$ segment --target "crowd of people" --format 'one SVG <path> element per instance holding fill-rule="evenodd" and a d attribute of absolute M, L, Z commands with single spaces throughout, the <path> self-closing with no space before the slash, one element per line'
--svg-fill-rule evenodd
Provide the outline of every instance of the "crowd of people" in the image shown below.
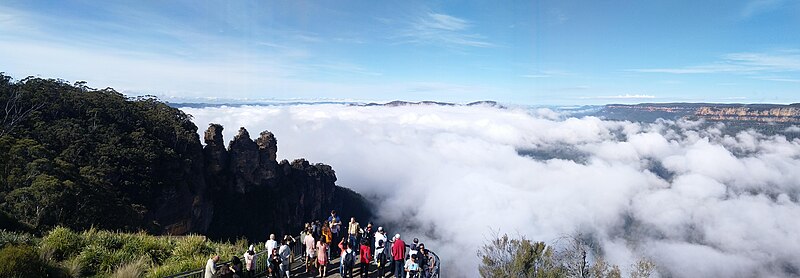
<path fill-rule="evenodd" d="M 390 238 L 381 226 L 374 230 L 372 221 L 363 227 L 352 217 L 345 227 L 335 210 L 326 220 L 306 223 L 298 238 L 302 247 L 302 257 L 305 264 L 305 276 L 326 277 L 329 268 L 336 267 L 341 277 L 352 278 L 357 265 L 359 277 L 385 277 L 388 272 L 396 278 L 428 278 L 433 276 L 437 262 L 435 256 L 426 249 L 424 244 L 415 237 L 411 244 L 406 244 L 399 233 Z M 272 233 L 265 244 L 267 259 L 267 277 L 291 277 L 291 262 L 295 261 L 293 250 L 296 243 L 294 237 L 286 234 L 279 243 Z M 244 263 L 235 255 L 229 264 L 217 269 L 218 255 L 208 260 L 205 270 L 204 278 L 221 277 L 243 278 L 253 277 L 255 270 L 256 255 L 253 244 L 243 255 Z M 338 267 L 331 263 L 336 257 L 340 258 Z"/>

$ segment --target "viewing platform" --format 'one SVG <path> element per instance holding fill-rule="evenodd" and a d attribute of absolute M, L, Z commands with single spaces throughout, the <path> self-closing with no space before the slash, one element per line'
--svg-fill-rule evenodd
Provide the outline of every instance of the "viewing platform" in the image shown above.
<path fill-rule="evenodd" d="M 294 254 L 294 259 L 291 263 L 291 268 L 290 277 L 319 277 L 319 272 L 315 269 L 311 269 L 309 273 L 305 273 L 305 259 L 303 256 L 303 246 L 300 242 L 297 236 L 294 241 L 298 242 L 292 249 L 292 254 Z M 256 264 L 255 277 L 268 277 L 267 259 L 268 255 L 266 249 L 256 253 Z M 327 271 L 323 277 L 341 278 L 339 266 L 341 257 L 337 257 L 329 261 Z M 385 268 L 385 276 L 378 276 L 378 271 L 377 266 L 373 260 L 368 269 L 368 275 L 365 277 L 393 277 L 392 271 L 394 267 L 390 261 Z M 205 269 L 201 268 L 166 277 L 169 278 L 203 278 Z M 440 272 L 441 262 L 438 255 L 431 250 L 427 250 L 435 259 L 433 270 L 431 277 L 437 278 L 440 277 Z M 362 277 L 360 270 L 360 263 L 356 255 L 356 262 L 353 268 L 353 277 Z M 217 270 L 230 263 L 230 258 L 223 258 L 216 264 Z M 406 248 L 411 247 L 406 244 Z M 222 259 L 228 259 L 223 262 Z"/>

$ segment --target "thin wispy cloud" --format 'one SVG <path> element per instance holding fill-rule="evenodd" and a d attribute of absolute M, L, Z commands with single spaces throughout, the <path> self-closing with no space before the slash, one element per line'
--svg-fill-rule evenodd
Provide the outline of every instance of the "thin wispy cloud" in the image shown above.
<path fill-rule="evenodd" d="M 796 72 L 800 71 L 800 53 L 795 50 L 789 50 L 776 53 L 751 52 L 735 53 L 726 54 L 718 61 L 706 64 L 673 68 L 655 68 L 633 69 L 629 70 L 634 72 L 655 73 L 684 74 L 734 73 L 739 74 L 750 74 L 770 72 Z"/>
<path fill-rule="evenodd" d="M 782 5 L 787 2 L 784 0 L 749 0 L 745 5 L 741 12 L 741 16 L 744 20 L 760 14 L 779 9 Z"/>
<path fill-rule="evenodd" d="M 434 44 L 446 47 L 475 47 L 481 48 L 497 46 L 485 37 L 477 33 L 469 32 L 473 24 L 468 20 L 445 14 L 439 13 L 429 12 L 411 22 L 410 29 L 405 31 L 401 36 L 405 43 L 424 44 Z"/>
<path fill-rule="evenodd" d="M 520 75 L 520 77 L 529 78 L 545 78 L 554 77 L 567 76 L 571 75 L 569 72 L 561 70 L 540 70 L 530 74 L 526 74 Z"/>
<path fill-rule="evenodd" d="M 581 97 L 581 99 L 654 99 L 657 97 L 653 95 L 639 94 L 623 94 L 625 95 L 620 94 L 620 95 L 598 96 L 591 96 Z"/>
<path fill-rule="evenodd" d="M 358 65 L 350 63 L 340 62 L 332 62 L 328 63 L 317 64 L 313 66 L 326 71 L 333 71 L 343 73 L 348 73 L 361 75 L 378 76 L 382 75 L 382 73 L 375 71 L 370 70 Z"/>

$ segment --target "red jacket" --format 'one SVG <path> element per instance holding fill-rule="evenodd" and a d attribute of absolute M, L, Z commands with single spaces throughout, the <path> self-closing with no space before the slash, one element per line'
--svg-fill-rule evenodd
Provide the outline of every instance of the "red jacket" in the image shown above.
<path fill-rule="evenodd" d="M 404 260 L 405 258 L 405 242 L 400 239 L 396 239 L 392 247 L 392 255 L 394 260 Z"/>
<path fill-rule="evenodd" d="M 372 260 L 370 251 L 370 247 L 367 245 L 361 245 L 360 248 L 360 262 L 363 263 L 370 263 Z"/>

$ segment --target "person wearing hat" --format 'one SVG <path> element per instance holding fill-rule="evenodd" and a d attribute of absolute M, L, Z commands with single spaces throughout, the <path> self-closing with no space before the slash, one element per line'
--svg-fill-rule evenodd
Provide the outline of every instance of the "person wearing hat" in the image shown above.
<path fill-rule="evenodd" d="M 405 242 L 400 238 L 400 234 L 396 234 L 394 237 L 394 242 L 392 246 L 392 250 L 393 266 L 395 269 L 394 273 L 396 278 L 405 278 L 404 267 L 404 263 L 406 252 Z"/>
<path fill-rule="evenodd" d="M 245 271 L 246 277 L 255 277 L 255 268 L 256 256 L 254 248 L 254 245 L 251 244 L 248 249 L 248 251 L 243 254 L 243 258 L 245 259 Z"/>
<path fill-rule="evenodd" d="M 379 241 L 387 242 L 387 238 L 383 229 L 383 227 L 378 227 L 377 231 L 375 232 L 374 239 L 375 248 L 376 248 L 377 250 Z"/>

